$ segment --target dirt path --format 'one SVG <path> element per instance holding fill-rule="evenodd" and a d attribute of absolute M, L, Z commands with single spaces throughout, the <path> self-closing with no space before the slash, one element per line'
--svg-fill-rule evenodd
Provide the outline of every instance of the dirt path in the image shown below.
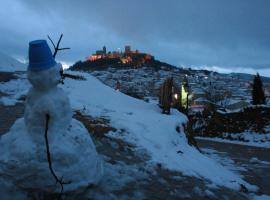
<path fill-rule="evenodd" d="M 214 154 L 216 154 L 224 158 L 228 158 L 234 160 L 234 165 L 247 170 L 240 170 L 240 172 L 244 177 L 245 180 L 252 184 L 256 185 L 260 188 L 259 193 L 270 195 L 270 148 L 262 148 L 250 146 L 234 144 L 229 143 L 225 143 L 210 141 L 197 139 L 198 144 L 201 149 L 206 153 L 208 149 L 214 150 Z"/>

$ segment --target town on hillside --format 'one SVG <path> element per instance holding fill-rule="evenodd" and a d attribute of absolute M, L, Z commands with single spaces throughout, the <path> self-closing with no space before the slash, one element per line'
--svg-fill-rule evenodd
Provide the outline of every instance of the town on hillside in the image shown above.
<path fill-rule="evenodd" d="M 0 8 L 0 152 L 0 200 L 180 200 L 270 200 L 270 36 L 270 0 L 255 1 L 173 0 L 99 1 L 45 0 L 2 0 Z"/>
<path fill-rule="evenodd" d="M 111 87 L 116 88 L 124 93 L 137 98 L 158 102 L 162 85 L 169 77 L 173 77 L 172 106 L 182 111 L 193 113 L 201 112 L 213 109 L 213 108 L 222 112 L 233 112 L 238 111 L 248 106 L 252 105 L 252 86 L 253 76 L 235 73 L 225 74 L 203 70 L 188 69 L 174 66 L 157 60 L 149 53 L 142 53 L 138 50 L 132 51 L 131 46 L 125 46 L 124 52 L 116 51 L 108 52 L 105 45 L 102 50 L 98 50 L 93 54 L 87 57 L 85 61 L 80 61 L 74 64 L 71 69 L 76 70 L 84 70 L 89 72 L 103 82 Z M 270 78 L 263 78 L 263 82 L 264 90 L 268 104 L 270 104 L 269 100 L 270 92 Z"/>

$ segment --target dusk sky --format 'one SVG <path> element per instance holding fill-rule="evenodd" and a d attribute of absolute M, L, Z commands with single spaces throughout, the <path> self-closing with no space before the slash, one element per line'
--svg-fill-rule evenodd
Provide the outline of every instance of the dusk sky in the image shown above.
<path fill-rule="evenodd" d="M 106 44 L 107 49 L 113 51 L 119 48 L 123 50 L 125 45 L 131 45 L 133 49 L 138 49 L 143 52 L 150 53 L 160 60 L 178 66 L 182 65 L 187 66 L 207 68 L 223 72 L 239 71 L 252 73 L 258 71 L 263 75 L 270 76 L 270 0 L 264 0 L 182 0 L 115 0 L 83 1 L 27 0 L 17 0 L 7 1 L 1 0 L 0 15 L 0 41 L 1 51 L 22 60 L 27 59 L 28 42 L 37 39 L 46 39 L 48 34 L 55 40 L 63 33 L 62 47 L 71 47 L 71 50 L 63 51 L 58 55 L 57 59 L 71 64 L 86 57 Z"/>

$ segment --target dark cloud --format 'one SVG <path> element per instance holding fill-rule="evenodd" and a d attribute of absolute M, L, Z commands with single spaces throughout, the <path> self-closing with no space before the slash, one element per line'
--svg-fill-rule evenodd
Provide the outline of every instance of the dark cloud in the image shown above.
<path fill-rule="evenodd" d="M 49 33 L 55 40 L 60 33 L 64 33 L 63 45 L 73 48 L 68 52 L 63 52 L 58 59 L 69 61 L 81 59 L 105 44 L 110 49 L 122 48 L 126 44 L 130 44 L 135 48 L 152 53 L 158 58 L 173 64 L 201 65 L 239 66 L 266 67 L 270 66 L 270 2 L 266 0 L 255 1 L 251 0 L 228 0 L 224 1 L 214 0 L 170 0 L 166 1 L 156 0 L 123 0 L 111 1 L 107 0 L 95 1 L 75 1 L 30 0 L 22 1 L 3 2 L 0 11 L 0 46 L 10 54 L 18 56 L 26 55 L 28 41 L 38 38 L 45 38 Z"/>

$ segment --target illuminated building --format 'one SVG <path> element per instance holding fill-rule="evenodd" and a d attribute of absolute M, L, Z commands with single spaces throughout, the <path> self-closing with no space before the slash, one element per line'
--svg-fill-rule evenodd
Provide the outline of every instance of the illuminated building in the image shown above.
<path fill-rule="evenodd" d="M 151 55 L 146 53 L 140 53 L 139 50 L 132 51 L 130 45 L 127 45 L 126 44 L 124 53 L 118 51 L 108 52 L 107 54 L 107 50 L 105 45 L 102 49 L 103 50 L 97 50 L 95 54 L 93 54 L 86 59 L 89 61 L 95 61 L 99 59 L 107 58 L 111 59 L 118 58 L 120 59 L 121 63 L 126 64 L 132 62 L 136 60 L 138 66 L 147 61 L 154 59 L 155 58 Z"/>
<path fill-rule="evenodd" d="M 125 47 L 125 54 L 130 54 L 131 52 L 131 46 L 127 45 Z"/>

